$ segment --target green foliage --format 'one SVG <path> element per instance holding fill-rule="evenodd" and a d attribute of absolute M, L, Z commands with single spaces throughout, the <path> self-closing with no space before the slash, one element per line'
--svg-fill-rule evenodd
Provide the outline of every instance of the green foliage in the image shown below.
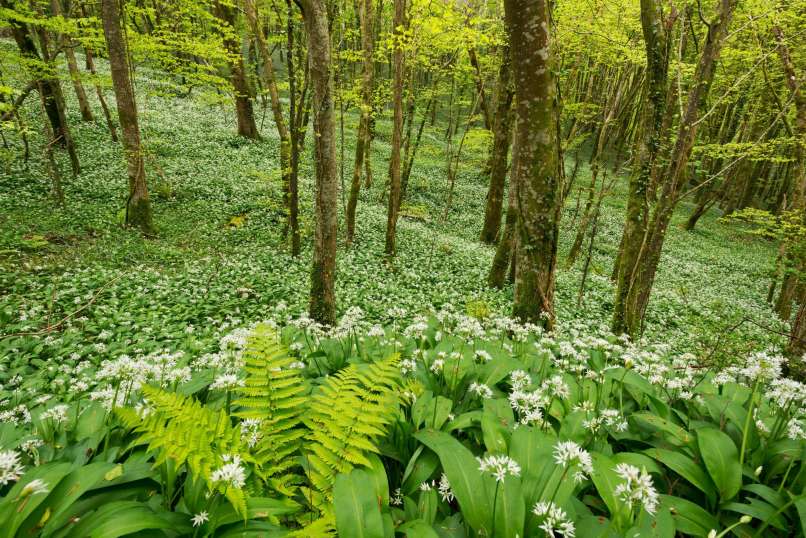
<path fill-rule="evenodd" d="M 170 460 L 176 468 L 186 465 L 195 478 L 206 482 L 210 490 L 217 490 L 223 493 L 239 513 L 246 515 L 246 497 L 242 488 L 216 482 L 213 477 L 213 471 L 234 455 L 247 461 L 253 458 L 242 444 L 240 432 L 232 426 L 228 415 L 224 410 L 214 411 L 193 398 L 145 386 L 142 390 L 146 405 L 141 412 L 127 408 L 115 410 L 125 425 L 138 435 L 132 444 L 147 444 L 149 451 L 159 452 L 154 465 L 161 465 Z"/>
<path fill-rule="evenodd" d="M 310 431 L 305 458 L 307 462 L 309 477 L 314 487 L 324 494 L 325 499 L 332 499 L 331 490 L 339 473 L 347 473 L 356 466 L 371 466 L 367 454 L 379 452 L 376 444 L 398 412 L 399 397 L 397 393 L 400 379 L 396 355 L 385 360 L 360 366 L 353 364 L 329 377 L 310 395 L 309 410 L 304 420 Z"/>
<path fill-rule="evenodd" d="M 244 354 L 245 386 L 238 390 L 240 397 L 233 403 L 240 408 L 234 413 L 239 418 L 258 422 L 258 439 L 252 450 L 258 475 L 281 494 L 290 497 L 294 491 L 290 483 L 294 478 L 290 471 L 297 464 L 296 459 L 302 439 L 307 433 L 300 425 L 305 408 L 307 388 L 299 370 L 292 365 L 295 361 L 280 343 L 276 332 L 266 325 L 260 325 L 253 331 Z"/>

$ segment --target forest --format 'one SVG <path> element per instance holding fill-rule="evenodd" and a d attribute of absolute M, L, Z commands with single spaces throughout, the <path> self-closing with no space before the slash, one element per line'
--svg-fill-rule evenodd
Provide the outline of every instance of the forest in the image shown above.
<path fill-rule="evenodd" d="M 0 0 L 0 538 L 232 537 L 458 538 L 595 537 L 806 537 L 806 0 Z"/>

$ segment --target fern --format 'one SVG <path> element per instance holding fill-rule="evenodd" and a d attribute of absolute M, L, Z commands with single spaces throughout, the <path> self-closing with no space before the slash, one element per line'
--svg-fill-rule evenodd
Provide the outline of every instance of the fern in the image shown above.
<path fill-rule="evenodd" d="M 332 488 L 337 474 L 349 472 L 354 466 L 369 466 L 367 452 L 378 453 L 376 441 L 385 434 L 387 425 L 393 421 L 398 411 L 398 395 L 400 375 L 397 365 L 398 356 L 394 356 L 383 361 L 367 365 L 351 365 L 327 379 L 323 385 L 311 396 L 306 423 L 310 431 L 308 449 L 305 454 L 309 479 L 318 492 L 310 492 L 309 499 L 314 506 L 321 506 L 332 498 Z"/>
<path fill-rule="evenodd" d="M 186 464 L 192 474 L 203 479 L 212 491 L 218 486 L 211 481 L 212 471 L 221 465 L 222 457 L 227 454 L 239 455 L 244 461 L 251 461 L 251 455 L 243 449 L 239 430 L 233 427 L 225 411 L 216 411 L 204 406 L 193 397 L 188 397 L 144 385 L 141 391 L 151 407 L 149 413 L 141 417 L 135 410 L 124 408 L 115 409 L 125 425 L 140 434 L 132 444 L 147 444 L 149 451 L 158 451 L 155 467 L 170 459 L 174 461 L 177 467 Z M 246 494 L 239 488 L 228 487 L 223 491 L 226 497 L 241 515 L 246 516 Z"/>
<path fill-rule="evenodd" d="M 274 330 L 267 325 L 259 325 L 252 334 L 244 354 L 246 376 L 245 387 L 239 390 L 240 398 L 234 403 L 241 408 L 234 414 L 243 419 L 260 420 L 260 439 L 253 450 L 258 475 L 284 496 L 292 496 L 294 492 L 291 483 L 295 478 L 288 470 L 298 464 L 296 457 L 301 439 L 307 432 L 301 426 L 301 419 L 305 406 L 307 389 L 299 370 L 290 367 L 294 359 L 288 356 L 287 350 L 280 344 Z"/>

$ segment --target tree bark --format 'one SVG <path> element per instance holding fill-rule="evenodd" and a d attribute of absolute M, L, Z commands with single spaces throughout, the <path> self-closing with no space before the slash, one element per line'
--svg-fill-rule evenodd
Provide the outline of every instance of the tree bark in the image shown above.
<path fill-rule="evenodd" d="M 637 336 L 642 325 L 669 224 L 678 201 L 681 187 L 685 184 L 687 168 L 696 137 L 700 112 L 704 110 L 718 60 L 736 4 L 736 0 L 718 0 L 715 19 L 709 24 L 708 31 L 696 69 L 685 110 L 679 124 L 677 137 L 670 162 L 665 172 L 662 192 L 654 208 L 648 229 L 642 240 L 630 243 L 637 251 L 634 264 L 624 265 L 624 282 L 619 281 L 617 300 L 617 307 L 621 305 L 623 316 L 619 316 L 619 309 L 614 316 L 614 330 Z"/>
<path fill-rule="evenodd" d="M 243 58 L 235 27 L 235 7 L 224 4 L 216 0 L 214 7 L 215 16 L 232 29 L 233 33 L 225 32 L 223 36 L 224 46 L 231 57 L 230 66 L 230 78 L 234 89 L 237 119 L 237 129 L 240 136 L 251 139 L 259 139 L 260 137 L 254 118 L 254 114 L 245 72 Z"/>
<path fill-rule="evenodd" d="M 647 233 L 650 204 L 648 193 L 653 168 L 663 132 L 663 123 L 666 107 L 667 81 L 668 74 L 667 37 L 664 25 L 660 0 L 641 0 L 641 18 L 647 59 L 646 100 L 642 111 L 639 142 L 634 170 L 630 178 L 625 225 L 617 258 L 616 291 L 612 328 L 615 333 L 634 333 L 638 327 L 638 320 L 628 318 L 627 300 L 644 239 Z"/>
<path fill-rule="evenodd" d="M 287 215 L 288 226 L 291 227 L 292 200 L 291 191 L 291 136 L 284 117 L 275 75 L 271 53 L 259 19 L 258 12 L 254 0 L 244 0 L 244 11 L 263 60 L 262 76 L 264 85 L 268 89 L 274 122 L 280 139 L 280 150 L 279 154 L 280 166 L 283 188 L 284 205 Z"/>
<path fill-rule="evenodd" d="M 509 33 L 516 98 L 516 136 L 518 141 L 511 176 L 516 184 L 517 230 L 516 260 L 513 315 L 523 321 L 542 325 L 549 330 L 554 326 L 554 297 L 561 187 L 558 165 L 558 145 L 556 125 L 558 110 L 556 88 L 553 71 L 550 28 L 550 6 L 548 0 L 505 0 L 506 25 Z"/>
<path fill-rule="evenodd" d="M 393 56 L 393 94 L 394 110 L 392 140 L 391 142 L 392 150 L 389 169 L 390 184 L 388 204 L 386 238 L 385 253 L 389 256 L 394 256 L 396 248 L 396 229 L 400 204 L 401 188 L 401 158 L 403 115 L 404 58 L 403 45 L 402 41 L 405 22 L 405 0 L 394 0 L 394 27 L 393 38 L 395 45 Z"/>
<path fill-rule="evenodd" d="M 127 161 L 129 195 L 126 208 L 126 225 L 139 228 L 144 234 L 149 235 L 154 232 L 152 221 L 152 211 L 147 187 L 136 104 L 130 73 L 127 45 L 122 32 L 122 7 L 118 0 L 102 0 L 101 8 L 104 33 L 108 49 L 110 67 L 117 104 L 118 116 L 123 135 L 123 143 Z"/>
<path fill-rule="evenodd" d="M 305 26 L 308 38 L 309 65 L 313 87 L 313 102 L 315 143 L 314 148 L 316 189 L 315 202 L 316 220 L 312 275 L 311 280 L 310 315 L 317 322 L 327 325 L 335 324 L 335 290 L 336 248 L 338 225 L 338 177 L 337 173 L 334 108 L 331 72 L 331 55 L 327 8 L 324 0 L 303 0 Z"/>
<path fill-rule="evenodd" d="M 90 122 L 94 122 L 94 117 L 91 110 L 87 96 L 80 78 L 81 76 L 77 63 L 73 47 L 76 46 L 69 37 L 63 33 L 60 37 L 61 44 L 64 50 L 73 87 L 79 104 L 79 108 L 83 121 Z M 58 16 L 63 15 L 61 0 L 51 0 L 51 7 L 54 16 Z"/>
<path fill-rule="evenodd" d="M 484 221 L 480 241 L 494 245 L 498 238 L 500 228 L 504 189 L 506 180 L 507 162 L 512 131 L 511 124 L 514 90 L 511 84 L 511 52 L 509 46 L 503 46 L 502 51 L 502 61 L 499 69 L 496 110 L 493 133 L 493 140 L 488 168 L 489 172 L 489 185 L 486 200 Z"/>
<path fill-rule="evenodd" d="M 363 54 L 363 70 L 361 114 L 357 136 L 353 174 L 349 198 L 346 211 L 346 241 L 349 246 L 354 239 L 356 210 L 361 186 L 361 179 L 364 166 L 364 160 L 369 158 L 368 152 L 370 133 L 370 124 L 372 112 L 374 70 L 373 55 L 374 42 L 373 19 L 373 0 L 359 0 L 359 13 Z"/>

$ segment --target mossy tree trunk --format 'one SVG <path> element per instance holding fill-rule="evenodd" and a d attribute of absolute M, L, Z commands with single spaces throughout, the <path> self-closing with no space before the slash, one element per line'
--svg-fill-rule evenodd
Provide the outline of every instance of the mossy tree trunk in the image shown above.
<path fill-rule="evenodd" d="M 679 194 L 687 179 L 687 169 L 697 133 L 700 114 L 704 111 L 719 57 L 736 4 L 736 0 L 718 0 L 715 18 L 710 23 L 688 96 L 688 101 L 678 126 L 677 137 L 670 161 L 663 175 L 662 191 L 654 208 L 645 234 L 625 243 L 625 247 L 631 250 L 629 261 L 635 263 L 622 263 L 617 290 L 616 307 L 612 328 L 617 332 L 624 332 L 636 337 L 640 332 L 671 219 L 679 198 Z"/>
<path fill-rule="evenodd" d="M 540 324 L 550 330 L 554 324 L 554 297 L 561 188 L 558 163 L 558 145 L 556 125 L 558 110 L 551 37 L 550 6 L 548 0 L 505 0 L 506 23 L 512 55 L 513 80 L 516 94 L 516 131 L 517 143 L 511 175 L 516 186 L 515 190 L 517 213 L 514 300 L 513 313 L 519 320 Z"/>
<path fill-rule="evenodd" d="M 401 154 L 403 130 L 403 104 L 404 66 L 403 35 L 405 24 L 405 0 L 394 0 L 393 39 L 394 43 L 393 64 L 393 105 L 394 109 L 391 147 L 392 151 L 389 168 L 389 175 L 390 183 L 388 203 L 385 253 L 389 256 L 394 256 L 396 248 L 396 230 L 400 205 L 401 189 Z"/>
<path fill-rule="evenodd" d="M 346 213 L 346 241 L 348 245 L 354 240 L 356 211 L 361 185 L 362 173 L 365 165 L 364 161 L 369 159 L 370 124 L 372 116 L 374 71 L 373 55 L 374 39 L 373 22 L 374 18 L 373 9 L 373 0 L 359 0 L 359 7 L 360 26 L 363 56 L 363 74 L 361 92 L 361 113 L 356 141 L 356 146 L 353 173 Z"/>
<path fill-rule="evenodd" d="M 147 186 L 136 104 L 133 86 L 131 79 L 127 46 L 122 31 L 123 18 L 122 7 L 118 0 L 102 0 L 101 5 L 103 28 L 108 50 L 110 68 L 117 104 L 119 121 L 123 136 L 123 142 L 127 163 L 129 193 L 126 209 L 126 225 L 138 228 L 145 234 L 153 234 L 152 213 Z"/>
<path fill-rule="evenodd" d="M 335 324 L 335 289 L 336 251 L 338 224 L 338 179 L 336 161 L 336 144 L 333 93 L 331 73 L 331 55 L 327 8 L 324 0 L 303 0 L 305 24 L 308 42 L 310 76 L 312 80 L 315 142 L 314 149 L 316 190 L 315 197 L 316 222 L 312 273 L 311 280 L 310 316 L 319 323 L 330 325 Z"/>
<path fill-rule="evenodd" d="M 506 178 L 509 149 L 512 132 L 512 105 L 514 97 L 514 90 L 511 83 L 511 52 L 508 46 L 503 46 L 502 51 L 502 58 L 498 76 L 496 110 L 493 131 L 493 139 L 488 167 L 489 175 L 489 185 L 486 200 L 484 221 L 480 241 L 490 244 L 495 244 L 498 239 L 501 222 L 501 217 Z"/>
<path fill-rule="evenodd" d="M 214 7 L 215 16 L 222 21 L 225 25 L 230 27 L 232 31 L 224 33 L 223 37 L 225 46 L 231 57 L 230 64 L 230 78 L 234 89 L 237 119 L 237 129 L 240 136 L 252 139 L 259 139 L 260 137 L 254 118 L 254 114 L 245 72 L 243 57 L 236 27 L 236 13 L 234 7 L 216 0 Z"/>

